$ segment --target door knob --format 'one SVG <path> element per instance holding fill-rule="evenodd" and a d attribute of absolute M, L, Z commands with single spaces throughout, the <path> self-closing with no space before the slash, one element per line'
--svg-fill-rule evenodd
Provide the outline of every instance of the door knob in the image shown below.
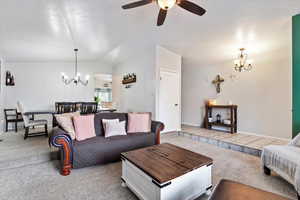
<path fill-rule="evenodd" d="M 178 104 L 173 104 L 176 106 L 178 106 Z"/>

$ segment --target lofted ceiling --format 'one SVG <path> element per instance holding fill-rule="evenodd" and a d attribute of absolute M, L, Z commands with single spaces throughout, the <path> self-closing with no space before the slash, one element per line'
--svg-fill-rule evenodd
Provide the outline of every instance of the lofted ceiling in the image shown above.
<path fill-rule="evenodd" d="M 291 40 L 286 36 L 290 31 L 291 16 L 300 13 L 300 0 L 191 0 L 207 9 L 207 14 L 201 17 L 189 13 L 179 7 L 175 7 L 170 10 L 164 25 L 160 27 L 156 27 L 156 20 L 159 9 L 157 5 L 153 4 L 130 10 L 122 10 L 120 6 L 135 0 L 28 0 L 24 1 L 16 0 L 2 0 L 0 10 L 0 55 L 9 61 L 64 61 L 73 60 L 73 48 L 79 48 L 79 56 L 81 60 L 92 61 L 104 59 L 110 61 L 114 61 L 135 47 L 142 44 L 153 45 L 160 44 L 188 58 L 195 59 L 218 59 L 216 55 L 224 55 L 222 59 L 232 56 L 232 51 L 236 51 L 242 45 L 251 46 L 255 49 L 263 52 L 266 47 L 279 48 Z M 131 46 L 125 49 L 124 46 Z"/>

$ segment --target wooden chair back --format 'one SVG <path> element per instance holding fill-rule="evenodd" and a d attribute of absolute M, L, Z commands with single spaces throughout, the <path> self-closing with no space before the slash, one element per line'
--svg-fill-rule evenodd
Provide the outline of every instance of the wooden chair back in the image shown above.
<path fill-rule="evenodd" d="M 21 114 L 24 122 L 25 127 L 28 127 L 29 125 L 30 120 L 29 116 L 23 114 L 26 112 L 24 108 L 24 106 L 19 100 L 17 103 L 17 108 Z"/>
<path fill-rule="evenodd" d="M 81 109 L 81 114 L 93 114 L 97 113 L 97 109 L 98 105 L 96 102 L 82 102 Z"/>

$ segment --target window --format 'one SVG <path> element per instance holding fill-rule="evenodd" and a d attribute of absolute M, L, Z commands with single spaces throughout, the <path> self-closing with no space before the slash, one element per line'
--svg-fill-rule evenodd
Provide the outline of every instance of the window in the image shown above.
<path fill-rule="evenodd" d="M 112 89 L 110 88 L 96 88 L 95 91 L 95 97 L 97 97 L 99 102 L 112 102 Z"/>

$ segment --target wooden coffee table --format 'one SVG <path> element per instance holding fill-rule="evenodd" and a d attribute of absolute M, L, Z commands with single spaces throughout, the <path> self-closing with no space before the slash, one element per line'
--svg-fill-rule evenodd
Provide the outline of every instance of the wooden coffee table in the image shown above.
<path fill-rule="evenodd" d="M 140 199 L 149 200 L 191 200 L 211 190 L 212 186 L 212 168 L 213 160 L 207 157 L 179 147 L 166 143 L 165 144 L 157 145 L 128 152 L 121 154 L 122 160 L 122 186 L 128 186 Z"/>

